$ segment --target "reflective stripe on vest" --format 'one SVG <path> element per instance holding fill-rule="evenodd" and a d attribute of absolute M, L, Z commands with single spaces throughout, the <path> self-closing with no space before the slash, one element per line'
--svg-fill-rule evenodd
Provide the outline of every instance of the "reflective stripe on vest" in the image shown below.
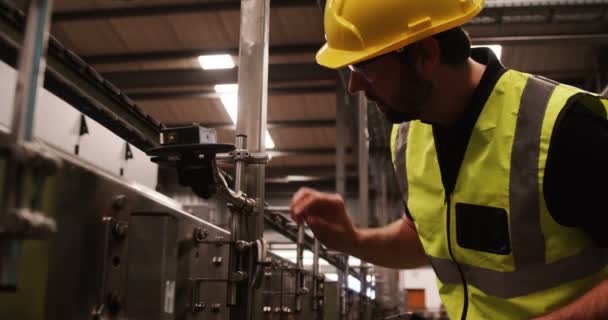
<path fill-rule="evenodd" d="M 408 193 L 407 190 L 407 182 L 406 159 L 406 154 L 407 140 L 409 128 L 409 122 L 405 123 L 393 125 L 391 136 L 392 156 L 396 176 L 404 202 L 407 202 Z"/>

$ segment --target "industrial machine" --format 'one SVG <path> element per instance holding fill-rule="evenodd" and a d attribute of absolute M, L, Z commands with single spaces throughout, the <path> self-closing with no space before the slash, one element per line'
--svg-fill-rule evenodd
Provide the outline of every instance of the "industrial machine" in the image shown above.
<path fill-rule="evenodd" d="M 145 113 L 131 100 L 72 52 L 48 35 L 52 1 L 32 0 L 27 16 L 5 1 L 0 2 L 0 59 L 18 71 L 14 100 L 8 120 L 8 126 L 0 126 L 0 313 L 0 319 L 295 319 L 373 319 L 375 311 L 381 307 L 366 295 L 348 289 L 344 282 L 348 274 L 366 280 L 364 270 L 349 269 L 345 259 L 328 251 L 305 232 L 304 225 L 294 228 L 285 214 L 286 208 L 272 207 L 263 200 L 263 168 L 268 159 L 260 142 L 260 118 L 244 118 L 242 134 L 237 135 L 235 145 L 218 144 L 213 132 L 197 125 L 181 128 L 168 128 Z M 80 135 L 86 134 L 85 118 L 94 120 L 126 145 L 124 162 L 133 157 L 133 152 L 146 152 L 152 161 L 175 170 L 182 185 L 190 187 L 201 198 L 222 197 L 231 211 L 229 230 L 222 229 L 185 211 L 178 202 L 130 179 L 122 166 L 118 172 L 111 172 L 80 156 L 79 143 L 71 150 L 58 147 L 35 132 L 34 114 L 41 103 L 35 99 L 43 87 L 82 115 Z M 270 252 L 263 236 L 264 226 L 272 228 L 297 244 L 297 261 L 293 263 Z M 269 2 L 256 0 L 244 6 L 243 23 L 263 31 L 256 23 L 268 20 L 267 13 L 253 20 Z M 320 257 L 344 272 L 340 282 L 327 281 L 319 271 Z M 304 269 L 303 249 L 314 251 L 313 270 Z M 249 55 L 256 67 L 267 68 L 261 53 Z M 235 167 L 235 176 L 231 177 L 218 167 L 220 161 Z M 267 74 L 255 71 L 240 78 L 246 80 Z M 243 41 L 259 41 L 268 37 L 262 34 Z M 247 190 L 246 177 L 259 189 Z M 142 151 L 131 151 L 131 145 Z"/>

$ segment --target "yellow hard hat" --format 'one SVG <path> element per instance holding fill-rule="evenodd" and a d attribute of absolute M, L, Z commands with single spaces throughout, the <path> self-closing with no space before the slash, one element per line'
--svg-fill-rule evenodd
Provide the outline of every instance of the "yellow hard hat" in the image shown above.
<path fill-rule="evenodd" d="M 319 64 L 329 68 L 335 69 L 366 60 L 398 49 L 433 35 L 464 24 L 477 15 L 483 8 L 484 0 L 328 0 L 326 5 L 324 21 L 327 42 L 316 55 L 316 59 Z"/>

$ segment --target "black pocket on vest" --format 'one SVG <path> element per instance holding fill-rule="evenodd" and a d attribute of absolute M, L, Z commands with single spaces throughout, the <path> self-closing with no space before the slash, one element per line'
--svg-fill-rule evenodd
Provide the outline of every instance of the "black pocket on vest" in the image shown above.
<path fill-rule="evenodd" d="M 508 218 L 506 210 L 499 208 L 488 207 L 461 203 L 456 203 L 456 210 L 457 243 L 460 247 L 485 252 L 502 255 L 507 255 L 511 253 L 511 249 L 509 237 Z"/>

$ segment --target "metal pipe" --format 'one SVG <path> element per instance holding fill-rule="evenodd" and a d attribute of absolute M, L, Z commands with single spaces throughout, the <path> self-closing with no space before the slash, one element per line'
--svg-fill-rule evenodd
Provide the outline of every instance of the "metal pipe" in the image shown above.
<path fill-rule="evenodd" d="M 10 142 L 14 148 L 25 142 L 31 141 L 33 134 L 34 115 L 37 92 L 42 83 L 46 65 L 45 59 L 48 42 L 52 5 L 52 0 L 32 0 L 29 5 L 25 34 L 18 65 L 19 72 L 17 77 Z M 12 233 L 11 229 L 14 222 L 13 212 L 21 207 L 22 187 L 22 168 L 12 154 L 7 158 L 5 170 L 5 182 L 2 207 L 0 213 L 0 233 Z M 21 242 L 16 240 L 2 240 L 0 256 L 0 288 L 16 288 L 18 277 L 17 273 L 21 248 Z"/>
<path fill-rule="evenodd" d="M 313 280 L 313 286 L 312 290 L 313 296 L 313 310 L 317 311 L 319 308 L 318 301 L 319 303 L 319 276 L 320 278 L 319 269 L 319 256 L 320 244 L 319 240 L 315 237 L 313 248 L 313 262 L 312 266 Z"/>
<path fill-rule="evenodd" d="M 348 286 L 349 268 L 349 256 L 345 254 L 344 265 L 344 271 L 343 269 L 339 280 L 341 281 L 340 300 L 340 310 L 341 320 L 345 320 L 348 314 L 347 297 Z"/>
<path fill-rule="evenodd" d="M 302 311 L 302 295 L 304 291 L 304 274 L 303 272 L 304 266 L 303 262 L 304 258 L 304 234 L 305 236 L 304 227 L 303 223 L 298 226 L 298 230 L 296 263 L 297 272 L 296 275 L 296 285 L 295 308 L 296 313 Z"/>
<path fill-rule="evenodd" d="M 231 212 L 230 223 L 231 240 L 233 244 L 240 239 L 242 214 L 235 210 Z M 237 193 L 243 191 L 243 185 L 246 184 L 244 172 L 246 165 L 242 160 L 237 160 L 235 166 L 235 184 L 234 188 Z M 228 297 L 227 305 L 232 306 L 237 305 L 237 293 L 238 289 L 237 284 L 233 282 L 229 282 L 227 291 Z M 239 267 L 238 263 L 239 257 L 238 259 L 239 254 L 233 245 L 230 252 L 229 265 L 229 271 L 230 273 L 238 271 Z M 236 137 L 236 150 L 247 149 L 247 137 L 240 135 Z"/>
<path fill-rule="evenodd" d="M 241 0 L 241 11 L 238 81 L 238 110 L 236 128 L 236 137 L 247 137 L 247 150 L 252 153 L 265 153 L 265 138 L 267 122 L 268 63 L 270 0 Z M 251 242 L 263 237 L 264 226 L 265 170 L 265 165 L 249 165 L 242 169 L 244 176 L 241 181 L 247 181 L 240 186 L 248 196 L 256 200 L 254 214 L 241 217 L 244 223 L 240 230 L 239 239 Z M 232 320 L 258 319 L 262 317 L 262 308 L 253 309 L 257 301 L 261 301 L 261 290 L 255 288 L 252 284 L 254 277 L 249 275 L 246 286 L 237 294 L 239 307 L 231 310 L 230 316 Z M 255 269 L 255 261 L 245 261 L 243 269 L 247 270 L 248 274 L 252 275 Z"/>
<path fill-rule="evenodd" d="M 359 181 L 359 215 L 360 219 L 359 223 L 361 228 L 367 228 L 369 224 L 369 144 L 368 121 L 368 101 L 363 93 L 359 93 L 357 97 L 358 119 L 358 159 Z M 360 315 L 360 319 L 365 319 L 366 311 L 366 305 L 362 302 L 366 301 L 367 288 L 366 265 L 365 261 L 361 260 L 360 269 L 360 303 L 359 307 Z"/>
<path fill-rule="evenodd" d="M 346 90 L 346 76 L 342 73 L 340 73 L 342 81 L 337 91 L 336 128 L 336 133 L 337 137 L 336 144 L 336 192 L 344 197 L 346 194 L 346 172 L 345 168 L 346 154 L 347 128 L 347 120 L 348 112 L 347 108 L 350 98 Z M 348 257 L 346 254 L 344 269 L 338 271 L 338 281 L 340 284 L 340 299 L 339 309 L 340 319 L 345 320 L 347 313 L 347 290 L 348 276 L 349 272 L 348 267 Z"/>

